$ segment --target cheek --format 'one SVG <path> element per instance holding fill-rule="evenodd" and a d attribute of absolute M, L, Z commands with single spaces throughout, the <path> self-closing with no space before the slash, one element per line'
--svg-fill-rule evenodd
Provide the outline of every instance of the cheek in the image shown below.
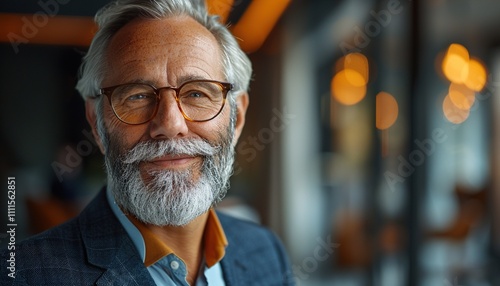
<path fill-rule="evenodd" d="M 114 113 L 109 106 L 105 106 L 104 109 L 104 116 L 107 130 L 111 133 L 115 131 L 114 130 L 118 128 L 121 122 L 115 115 Z"/>
<path fill-rule="evenodd" d="M 220 139 L 220 134 L 226 134 L 230 123 L 230 109 L 226 106 L 222 112 L 215 118 L 209 121 L 200 123 L 188 123 L 189 129 L 194 133 L 201 137 L 210 141 L 211 142 L 215 142 Z"/>
<path fill-rule="evenodd" d="M 110 137 L 111 144 L 116 144 L 120 145 L 120 149 L 128 150 L 137 144 L 143 136 L 147 125 L 129 125 L 122 122 L 116 117 L 114 113 L 109 106 L 104 106 L 104 122 L 107 130 Z"/>
<path fill-rule="evenodd" d="M 230 123 L 231 111 L 231 107 L 228 101 L 227 101 L 225 105 L 223 110 L 219 116 L 214 119 L 219 119 L 215 122 L 217 122 L 217 125 L 219 125 L 219 128 L 223 128 L 227 129 Z"/>

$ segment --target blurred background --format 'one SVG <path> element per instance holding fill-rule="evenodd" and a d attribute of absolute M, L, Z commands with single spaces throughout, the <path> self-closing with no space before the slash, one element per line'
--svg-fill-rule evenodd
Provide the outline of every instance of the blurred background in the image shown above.
<path fill-rule="evenodd" d="M 300 285 L 463 285 L 500 285 L 500 178 L 500 152 L 495 148 L 500 142 L 500 29 L 500 1 L 482 0 L 207 0 L 211 12 L 221 15 L 252 60 L 254 69 L 246 127 L 237 147 L 237 161 L 229 195 L 220 205 L 220 209 L 267 226 L 280 235 L 291 257 L 294 271 L 292 278 Z M 25 1 L 3 0 L 0 4 L 0 172 L 2 180 L 16 176 L 16 200 L 17 240 L 37 233 L 75 216 L 105 183 L 102 157 L 92 138 L 84 113 L 83 101 L 74 88 L 79 65 L 95 30 L 91 17 L 109 1 L 55 0 Z M 7 196 L 1 196 L 0 244 L 6 246 Z"/>

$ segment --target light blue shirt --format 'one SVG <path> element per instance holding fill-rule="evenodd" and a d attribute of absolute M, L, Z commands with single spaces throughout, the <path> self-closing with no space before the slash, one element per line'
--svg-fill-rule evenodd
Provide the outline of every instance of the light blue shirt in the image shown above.
<path fill-rule="evenodd" d="M 172 253 L 159 260 L 147 268 L 157 286 L 173 286 L 182 285 L 189 286 L 186 280 L 187 274 L 187 268 L 184 262 L 179 257 Z M 144 240 L 140 232 L 121 210 L 116 203 L 109 188 L 107 190 L 107 196 L 108 202 L 114 214 L 118 219 L 131 239 L 137 250 L 143 262 L 145 261 L 146 251 Z M 222 270 L 219 262 L 209 268 L 206 266 L 204 261 L 202 261 L 195 285 L 198 286 L 205 286 L 210 285 L 225 286 Z"/>

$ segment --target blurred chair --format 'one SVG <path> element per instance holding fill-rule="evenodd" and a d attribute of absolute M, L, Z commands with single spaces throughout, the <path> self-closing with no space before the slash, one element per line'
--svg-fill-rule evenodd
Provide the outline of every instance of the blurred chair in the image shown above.
<path fill-rule="evenodd" d="M 469 235 L 472 229 L 482 221 L 482 219 L 486 217 L 487 213 L 487 192 L 486 188 L 478 190 L 467 188 L 463 186 L 456 186 L 454 193 L 458 203 L 458 211 L 454 221 L 450 224 L 448 228 L 441 230 L 434 230 L 427 233 L 429 238 L 435 238 L 446 239 L 456 241 L 464 241 Z"/>

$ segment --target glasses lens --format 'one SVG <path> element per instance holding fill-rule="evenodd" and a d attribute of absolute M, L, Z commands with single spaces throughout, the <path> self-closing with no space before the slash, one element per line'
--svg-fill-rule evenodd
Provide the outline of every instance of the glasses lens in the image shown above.
<path fill-rule="evenodd" d="M 217 82 L 199 81 L 194 82 L 189 82 L 182 86 L 179 92 L 179 101 L 182 109 L 186 116 L 188 116 L 191 120 L 200 121 L 209 120 L 218 115 L 223 108 L 226 91 L 223 85 Z"/>
<path fill-rule="evenodd" d="M 113 92 L 111 96 L 111 103 L 114 111 L 118 118 L 124 122 L 131 124 L 140 124 L 150 120 L 154 113 L 156 107 L 157 97 L 153 88 L 147 85 L 139 84 L 127 84 L 129 85 L 118 86 Z"/>

